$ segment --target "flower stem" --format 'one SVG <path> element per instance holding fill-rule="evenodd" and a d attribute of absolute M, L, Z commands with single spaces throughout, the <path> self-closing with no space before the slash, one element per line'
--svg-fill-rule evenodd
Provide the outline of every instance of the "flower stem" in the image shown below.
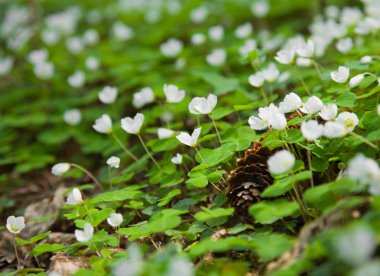
<path fill-rule="evenodd" d="M 158 169 L 162 171 L 162 168 L 161 167 L 152 155 L 149 150 L 146 146 L 140 134 L 137 134 L 138 137 L 144 149 L 150 158 L 157 167 Z"/>
<path fill-rule="evenodd" d="M 294 66 L 295 69 L 297 73 L 304 88 L 308 94 L 309 95 L 311 96 L 310 90 L 308 88 L 305 82 L 304 81 L 304 80 L 297 67 L 298 66 Z"/>
<path fill-rule="evenodd" d="M 109 188 L 111 191 L 113 187 L 112 186 L 111 171 L 111 169 L 109 165 L 108 167 L 108 178 L 109 184 Z"/>
<path fill-rule="evenodd" d="M 15 252 L 16 257 L 17 261 L 17 269 L 20 270 L 21 268 L 20 260 L 17 247 L 16 242 L 16 238 L 14 235 L 13 240 L 13 241 Z"/>
<path fill-rule="evenodd" d="M 197 153 L 204 164 L 207 166 L 207 164 L 205 160 L 201 154 L 200 153 L 197 147 L 195 146 L 194 148 Z"/>
<path fill-rule="evenodd" d="M 220 145 L 222 145 L 222 141 L 220 136 L 219 133 L 217 126 L 214 119 L 210 116 L 209 116 L 211 119 L 215 129 L 216 133 L 217 136 L 219 141 Z"/>
<path fill-rule="evenodd" d="M 350 132 L 351 135 L 357 138 L 366 144 L 375 149 L 378 150 L 377 146 L 363 137 L 353 132 Z"/>
<path fill-rule="evenodd" d="M 265 93 L 264 88 L 262 85 L 260 88 L 261 95 L 263 98 L 265 102 L 266 105 L 268 103 L 268 99 Z"/>
<path fill-rule="evenodd" d="M 307 158 L 308 162 L 309 170 L 311 174 L 310 183 L 312 188 L 313 187 L 314 187 L 313 173 L 312 169 L 311 158 L 311 153 L 309 149 L 307 149 Z"/>
<path fill-rule="evenodd" d="M 70 163 L 70 165 L 79 169 L 84 172 L 87 176 L 89 176 L 92 181 L 102 190 L 103 190 L 103 188 L 99 181 L 96 178 L 93 174 L 83 167 L 79 165 L 74 163 Z"/>
<path fill-rule="evenodd" d="M 112 134 L 112 135 L 116 142 L 119 144 L 129 157 L 131 157 L 134 161 L 138 161 L 138 159 L 132 152 L 128 150 L 116 135 L 113 131 Z"/>

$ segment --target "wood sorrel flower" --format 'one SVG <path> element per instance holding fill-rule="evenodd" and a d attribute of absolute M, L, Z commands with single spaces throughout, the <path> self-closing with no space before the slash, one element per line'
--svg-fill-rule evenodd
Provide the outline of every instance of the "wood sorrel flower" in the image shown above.
<path fill-rule="evenodd" d="M 284 49 L 277 52 L 275 58 L 276 61 L 282 64 L 291 64 L 294 62 L 295 52 L 293 49 Z"/>
<path fill-rule="evenodd" d="M 66 201 L 66 204 L 71 205 L 75 205 L 82 204 L 83 202 L 82 196 L 80 190 L 78 188 L 74 188 L 69 194 Z"/>
<path fill-rule="evenodd" d="M 81 71 L 76 71 L 73 75 L 69 76 L 67 80 L 70 86 L 75 88 L 79 88 L 83 86 L 85 82 L 85 74 Z"/>
<path fill-rule="evenodd" d="M 168 103 L 178 103 L 182 101 L 184 99 L 185 95 L 185 91 L 183 90 L 179 90 L 179 88 L 177 86 L 170 84 L 169 85 L 165 84 L 163 89 Z"/>
<path fill-rule="evenodd" d="M 75 236 L 78 242 L 87 242 L 91 240 L 93 236 L 94 230 L 93 226 L 89 223 L 87 223 L 89 222 L 85 223 L 83 230 L 76 229 L 75 232 Z"/>
<path fill-rule="evenodd" d="M 306 121 L 302 122 L 301 127 L 301 131 L 303 135 L 307 140 L 312 141 L 316 140 L 317 139 L 322 136 L 324 128 L 322 124 L 321 126 L 316 120 L 309 120 L 311 121 Z"/>
<path fill-rule="evenodd" d="M 106 86 L 99 92 L 98 97 L 101 102 L 105 104 L 110 104 L 114 103 L 117 97 L 118 92 L 116 87 Z"/>
<path fill-rule="evenodd" d="M 94 123 L 93 127 L 97 132 L 101 133 L 105 133 L 107 134 L 112 132 L 112 121 L 109 115 L 107 114 L 103 114 L 101 117 L 95 120 L 95 125 Z"/>
<path fill-rule="evenodd" d="M 281 174 L 286 172 L 292 169 L 295 163 L 295 159 L 294 155 L 290 152 L 286 150 L 282 150 L 277 152 L 268 159 L 268 169 L 271 173 L 276 174 Z"/>
<path fill-rule="evenodd" d="M 188 133 L 182 132 L 178 135 L 176 137 L 180 142 L 186 145 L 191 147 L 195 147 L 197 145 L 197 141 L 201 132 L 201 127 L 199 127 L 194 130 L 191 136 Z"/>
<path fill-rule="evenodd" d="M 171 162 L 178 165 L 181 164 L 182 164 L 183 160 L 183 156 L 179 153 L 177 153 L 176 156 L 175 155 L 172 159 L 171 157 Z"/>
<path fill-rule="evenodd" d="M 302 104 L 302 100 L 301 99 L 296 93 L 292 92 L 288 94 L 287 94 L 284 99 L 279 105 L 279 110 L 284 113 L 286 113 L 294 111 L 298 109 L 299 109 Z"/>
<path fill-rule="evenodd" d="M 330 103 L 328 104 L 323 106 L 323 107 L 319 113 L 318 113 L 320 117 L 326 121 L 333 120 L 337 116 L 338 108 L 336 104 Z"/>
<path fill-rule="evenodd" d="M 349 83 L 349 87 L 353 88 L 354 87 L 358 86 L 362 81 L 364 79 L 365 75 L 364 73 L 360 74 L 359 74 L 350 79 Z"/>
<path fill-rule="evenodd" d="M 127 117 L 121 119 L 121 126 L 127 133 L 134 134 L 139 134 L 141 127 L 144 121 L 144 115 L 140 113 L 138 113 L 133 117 L 135 118 Z"/>
<path fill-rule="evenodd" d="M 313 96 L 309 98 L 308 99 L 303 105 L 299 110 L 306 114 L 313 114 L 320 111 L 323 107 L 323 103 L 318 97 L 314 96 Z"/>
<path fill-rule="evenodd" d="M 210 114 L 216 105 L 217 103 L 217 98 L 218 97 L 213 94 L 209 94 L 207 98 L 201 97 L 196 97 L 192 99 L 188 106 L 190 113 L 195 114 Z"/>
<path fill-rule="evenodd" d="M 151 87 L 144 87 L 139 91 L 133 94 L 133 98 L 132 103 L 134 107 L 139 108 L 140 108 L 146 105 L 147 104 L 151 103 L 154 101 L 155 97 L 153 90 Z"/>
<path fill-rule="evenodd" d="M 112 213 L 107 219 L 108 224 L 113 227 L 117 227 L 120 226 L 123 221 L 123 217 L 122 214 L 118 213 Z"/>
<path fill-rule="evenodd" d="M 346 132 L 352 132 L 359 122 L 359 120 L 356 114 L 351 112 L 342 112 L 344 113 L 340 113 L 336 119 L 336 122 L 342 124 L 345 128 Z"/>
<path fill-rule="evenodd" d="M 82 117 L 81 113 L 79 109 L 69 109 L 71 110 L 66 110 L 64 113 L 63 118 L 66 123 L 70 125 L 77 125 L 81 122 L 82 118 Z"/>
<path fill-rule="evenodd" d="M 175 132 L 172 130 L 165 128 L 158 128 L 157 132 L 159 140 L 160 139 L 166 139 L 174 135 Z"/>
<path fill-rule="evenodd" d="M 63 174 L 69 170 L 70 168 L 70 164 L 68 163 L 58 163 L 56 164 L 52 167 L 51 172 L 52 174 L 58 176 Z"/>
<path fill-rule="evenodd" d="M 347 82 L 349 75 L 350 71 L 349 68 L 343 66 L 339 66 L 337 71 L 335 71 L 331 72 L 331 79 L 336 82 L 339 83 L 343 83 Z"/>
<path fill-rule="evenodd" d="M 6 227 L 10 233 L 11 232 L 13 234 L 17 234 L 21 232 L 25 227 L 25 220 L 23 216 L 16 217 L 14 216 L 9 216 L 7 219 Z"/>
<path fill-rule="evenodd" d="M 209 65 L 217 67 L 222 65 L 225 63 L 227 55 L 225 49 L 219 48 L 218 49 L 214 49 L 211 53 L 206 56 L 206 60 Z"/>
<path fill-rule="evenodd" d="M 119 158 L 115 156 L 111 156 L 106 162 L 111 168 L 119 168 L 120 164 L 120 158 Z"/>

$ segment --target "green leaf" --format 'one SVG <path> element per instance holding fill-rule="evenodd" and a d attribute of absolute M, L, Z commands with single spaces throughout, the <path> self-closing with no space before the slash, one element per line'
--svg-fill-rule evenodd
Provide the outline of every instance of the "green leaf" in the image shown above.
<path fill-rule="evenodd" d="M 170 202 L 173 198 L 181 193 L 181 190 L 180 189 L 177 189 L 170 191 L 166 196 L 160 199 L 157 205 L 158 206 L 164 206 Z"/>
<path fill-rule="evenodd" d="M 218 120 L 234 112 L 234 110 L 233 108 L 225 107 L 218 107 L 214 109 L 211 114 L 210 117 L 215 120 Z"/>
<path fill-rule="evenodd" d="M 259 196 L 264 198 L 267 197 L 274 197 L 279 196 L 284 194 L 293 188 L 293 184 L 294 184 L 300 181 L 306 180 L 311 178 L 311 172 L 309 171 L 304 171 L 298 173 L 294 175 L 291 175 L 287 177 L 276 180 L 275 180 L 274 184 L 273 184 L 264 190 L 264 192 Z"/>
<path fill-rule="evenodd" d="M 203 158 L 203 161 L 199 154 L 196 155 L 196 157 L 197 161 L 207 165 L 209 167 L 213 167 L 228 160 L 229 159 L 234 155 L 236 146 L 231 143 L 227 143 L 215 149 L 204 149 L 200 150 L 200 153 Z"/>
<path fill-rule="evenodd" d="M 356 98 L 357 98 L 356 94 L 355 94 L 351 92 L 344 92 L 334 101 L 335 100 L 331 101 L 339 106 L 346 107 L 353 107 L 357 105 Z"/>
<path fill-rule="evenodd" d="M 254 236 L 252 243 L 254 247 L 254 251 L 258 254 L 261 262 L 266 262 L 270 261 L 279 257 L 284 253 L 288 251 L 292 248 L 295 239 L 285 235 L 277 234 L 271 234 L 269 235 L 260 235 Z"/>
<path fill-rule="evenodd" d="M 142 194 L 141 192 L 136 189 L 141 188 L 138 186 L 131 186 L 121 189 L 103 193 L 95 196 L 92 200 L 90 201 L 94 203 L 99 202 L 106 202 L 123 201 L 129 199 L 134 199 L 139 198 Z"/>
<path fill-rule="evenodd" d="M 24 245 L 31 244 L 39 241 L 49 236 L 51 232 L 52 231 L 47 231 L 49 232 L 41 233 L 33 237 L 29 240 L 25 240 L 16 237 L 17 244 L 21 246 Z"/>
<path fill-rule="evenodd" d="M 203 207 L 202 208 L 203 211 L 201 211 L 195 214 L 194 217 L 199 221 L 205 221 L 216 218 L 229 216 L 233 214 L 234 210 L 234 208 L 222 208 L 210 209 Z"/>
<path fill-rule="evenodd" d="M 201 188 L 206 187 L 208 183 L 208 179 L 205 175 L 201 174 L 197 174 L 197 175 L 190 178 L 186 181 L 186 184 L 188 188 Z"/>
<path fill-rule="evenodd" d="M 42 254 L 50 252 L 51 253 L 62 251 L 65 247 L 64 245 L 58 244 L 51 244 L 41 243 L 43 244 L 39 244 L 34 247 L 31 254 L 33 256 L 38 256 Z"/>
<path fill-rule="evenodd" d="M 238 79 L 232 78 L 227 78 L 219 74 L 214 72 L 204 71 L 192 71 L 193 75 L 201 77 L 203 80 L 211 85 L 215 88 L 214 94 L 219 95 L 221 95 L 231 91 L 236 90 L 239 88 L 239 83 Z"/>
<path fill-rule="evenodd" d="M 298 203 L 296 202 L 288 201 L 284 199 L 280 199 L 273 201 L 265 201 L 257 203 L 253 205 L 249 208 L 249 213 L 252 215 L 256 222 L 263 224 L 270 224 L 284 217 L 289 216 L 295 215 L 299 208 Z"/>

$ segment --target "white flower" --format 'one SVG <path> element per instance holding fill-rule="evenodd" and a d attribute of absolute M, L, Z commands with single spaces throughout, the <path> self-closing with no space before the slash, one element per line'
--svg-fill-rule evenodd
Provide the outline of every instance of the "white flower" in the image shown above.
<path fill-rule="evenodd" d="M 117 97 L 118 92 L 116 87 L 106 86 L 99 92 L 98 97 L 101 102 L 105 104 L 110 104 L 114 103 Z"/>
<path fill-rule="evenodd" d="M 159 140 L 160 139 L 166 139 L 174 135 L 175 132 L 172 130 L 165 128 L 158 128 L 157 132 Z"/>
<path fill-rule="evenodd" d="M 47 50 L 45 49 L 37 49 L 39 50 L 34 50 L 29 53 L 27 58 L 29 62 L 33 64 L 44 63 L 47 61 L 48 55 L 49 54 Z"/>
<path fill-rule="evenodd" d="M 104 113 L 101 117 L 95 120 L 95 125 L 94 123 L 93 127 L 97 132 L 102 133 L 111 133 L 112 131 L 112 121 L 109 115 L 105 114 Z"/>
<path fill-rule="evenodd" d="M 337 71 L 335 71 L 331 72 L 331 79 L 336 82 L 339 83 L 345 83 L 347 80 L 349 76 L 349 72 L 350 72 L 349 68 L 343 66 L 339 66 Z"/>
<path fill-rule="evenodd" d="M 128 256 L 127 260 L 125 260 L 117 264 L 114 269 L 112 275 L 117 276 L 140 276 L 143 269 L 143 256 L 137 244 L 132 243 L 128 248 L 128 250 L 127 248 Z"/>
<path fill-rule="evenodd" d="M 265 80 L 263 74 L 261 72 L 257 72 L 257 73 L 250 75 L 248 79 L 249 84 L 253 86 L 258 88 L 262 86 Z"/>
<path fill-rule="evenodd" d="M 69 52 L 74 54 L 78 54 L 82 52 L 83 51 L 85 47 L 83 39 L 80 37 L 71 37 L 66 40 L 66 46 Z"/>
<path fill-rule="evenodd" d="M 359 120 L 356 114 L 355 113 L 347 112 L 342 112 L 344 113 L 340 113 L 336 119 L 336 122 L 342 124 L 345 128 L 347 132 L 352 132 L 359 122 Z"/>
<path fill-rule="evenodd" d="M 279 109 L 272 103 L 267 107 L 259 108 L 259 110 L 258 117 L 253 116 L 249 117 L 249 118 L 248 122 L 251 128 L 255 130 L 261 130 L 266 128 L 270 126 L 274 129 L 281 130 L 286 128 L 287 122 L 285 117 L 283 113 L 279 111 Z"/>
<path fill-rule="evenodd" d="M 204 34 L 200 33 L 196 33 L 192 35 L 191 39 L 191 43 L 194 45 L 200 45 L 204 44 L 206 40 L 206 36 Z"/>
<path fill-rule="evenodd" d="M 9 73 L 13 66 L 14 61 L 13 57 L 7 57 L 0 59 L 0 76 L 3 76 Z"/>
<path fill-rule="evenodd" d="M 186 145 L 191 147 L 195 147 L 197 145 L 197 141 L 200 135 L 201 131 L 201 127 L 197 128 L 196 128 L 191 135 L 191 137 L 188 133 L 182 132 L 178 135 L 176 137 L 180 142 Z"/>
<path fill-rule="evenodd" d="M 252 23 L 247 22 L 242 25 L 238 26 L 238 27 L 235 31 L 235 36 L 238 38 L 242 39 L 246 38 L 252 34 L 253 28 L 251 24 Z"/>
<path fill-rule="evenodd" d="M 88 70 L 94 71 L 98 69 L 100 65 L 100 64 L 99 60 L 95 57 L 93 56 L 88 57 L 85 61 L 85 65 Z"/>
<path fill-rule="evenodd" d="M 141 108 L 147 104 L 151 103 L 154 101 L 155 97 L 153 89 L 150 87 L 144 87 L 139 91 L 133 94 L 133 98 L 132 102 L 133 106 L 137 108 Z"/>
<path fill-rule="evenodd" d="M 349 229 L 349 231 L 340 235 L 336 239 L 333 244 L 335 248 L 336 253 L 336 257 L 345 262 L 347 266 L 355 267 L 359 267 L 365 264 L 370 260 L 376 249 L 376 236 L 372 229 L 366 226 L 359 225 L 354 228 Z M 372 275 L 379 275 L 377 273 Z"/>
<path fill-rule="evenodd" d="M 308 58 L 298 57 L 296 61 L 296 65 L 299 67 L 310 67 L 312 65 L 313 61 L 313 60 Z"/>
<path fill-rule="evenodd" d="M 186 276 L 193 276 L 195 275 L 193 263 L 182 257 L 176 257 L 170 261 L 170 264 L 168 270 L 165 275 L 166 276 L 179 276 L 177 275 Z"/>
<path fill-rule="evenodd" d="M 75 232 L 75 236 L 78 242 L 87 242 L 91 240 L 93 236 L 94 230 L 93 226 L 89 223 L 85 223 L 85 224 L 83 229 L 85 230 L 80 230 L 76 229 Z"/>
<path fill-rule="evenodd" d="M 69 109 L 71 110 L 66 110 L 64 113 L 63 118 L 66 123 L 70 125 L 77 125 L 81 122 L 82 118 L 82 117 L 81 113 L 79 109 Z"/>
<path fill-rule="evenodd" d="M 170 39 L 160 45 L 160 50 L 162 54 L 166 57 L 171 58 L 178 56 L 178 54 L 182 51 L 183 45 L 183 44 L 180 40 L 173 38 Z"/>
<path fill-rule="evenodd" d="M 323 107 L 323 103 L 319 98 L 315 96 L 311 96 L 303 105 L 300 109 L 303 113 L 308 114 L 313 114 L 320 111 Z"/>
<path fill-rule="evenodd" d="M 188 108 L 189 108 L 190 113 L 195 114 L 210 114 L 216 105 L 217 103 L 217 98 L 218 97 L 213 94 L 209 94 L 207 98 L 201 97 L 194 97 L 189 104 Z"/>
<path fill-rule="evenodd" d="M 379 183 L 380 169 L 378 164 L 374 159 L 368 158 L 361 154 L 357 154 L 356 156 L 349 161 L 345 174 L 349 177 L 355 180 L 364 185 L 368 185 L 373 186 Z"/>
<path fill-rule="evenodd" d="M 179 153 L 177 153 L 176 156 L 172 157 L 171 160 L 172 163 L 180 165 L 178 164 L 182 164 L 183 160 L 183 156 Z"/>
<path fill-rule="evenodd" d="M 54 72 L 54 64 L 53 64 L 49 62 L 44 62 L 35 64 L 33 69 L 35 76 L 43 80 L 45 80 L 49 79 L 53 76 Z"/>
<path fill-rule="evenodd" d="M 94 29 L 88 29 L 83 35 L 83 42 L 87 45 L 95 45 L 99 40 L 99 33 Z"/>
<path fill-rule="evenodd" d="M 366 64 L 368 64 L 372 62 L 372 57 L 367 55 L 368 56 L 364 56 L 360 59 L 361 63 Z"/>
<path fill-rule="evenodd" d="M 268 159 L 268 169 L 271 173 L 276 174 L 281 174 L 286 172 L 292 169 L 295 163 L 295 159 L 294 155 L 290 152 L 286 150 L 282 150 L 277 152 Z"/>
<path fill-rule="evenodd" d="M 353 43 L 352 38 L 348 37 L 346 38 L 341 39 L 336 43 L 336 47 L 338 51 L 342 53 L 346 53 L 350 51 L 352 49 L 353 45 Z"/>
<path fill-rule="evenodd" d="M 244 44 L 243 46 L 239 47 L 238 51 L 241 56 L 245 58 L 246 57 L 253 51 L 256 49 L 257 49 L 257 44 L 256 40 L 252 39 L 247 39 Z"/>
<path fill-rule="evenodd" d="M 337 138 L 345 136 L 347 133 L 344 126 L 341 124 L 336 122 L 330 121 L 329 121 L 325 123 L 324 128 L 323 135 L 328 138 Z"/>
<path fill-rule="evenodd" d="M 120 158 L 119 158 L 115 156 L 111 156 L 111 157 L 107 159 L 106 163 L 112 168 L 119 168 L 120 164 Z"/>
<path fill-rule="evenodd" d="M 82 195 L 79 189 L 78 188 L 74 188 L 69 194 L 66 201 L 66 204 L 71 205 L 77 205 L 83 203 Z"/>
<path fill-rule="evenodd" d="M 58 33 L 54 30 L 48 29 L 46 29 L 41 31 L 41 38 L 44 43 L 50 46 L 57 44 L 60 38 L 60 34 Z"/>
<path fill-rule="evenodd" d="M 58 176 L 63 174 L 69 170 L 70 168 L 70 164 L 68 163 L 58 163 L 56 164 L 52 167 L 51 172 L 52 174 Z"/>
<path fill-rule="evenodd" d="M 298 46 L 296 49 L 297 54 L 301 57 L 306 58 L 312 58 L 314 55 L 315 48 L 315 44 L 314 44 L 313 40 L 310 39 L 306 42 L 308 43 L 303 43 L 299 45 Z"/>
<path fill-rule="evenodd" d="M 185 95 L 185 91 L 183 90 L 179 90 L 179 88 L 177 86 L 170 84 L 169 85 L 165 84 L 163 89 L 168 103 L 178 103 L 182 101 L 184 99 Z"/>
<path fill-rule="evenodd" d="M 122 214 L 118 213 L 112 213 L 108 219 L 107 217 L 107 221 L 109 225 L 113 227 L 117 227 L 120 226 L 123 221 L 123 217 Z"/>
<path fill-rule="evenodd" d="M 301 131 L 303 135 L 307 140 L 312 141 L 316 140 L 317 139 L 322 136 L 324 130 L 324 126 L 319 124 L 316 120 L 309 120 L 311 121 L 306 121 L 302 122 L 301 127 Z"/>
<path fill-rule="evenodd" d="M 294 62 L 295 52 L 294 50 L 290 49 L 284 49 L 277 52 L 275 58 L 276 61 L 282 64 L 291 64 Z"/>
<path fill-rule="evenodd" d="M 360 74 L 359 74 L 350 79 L 349 83 L 349 87 L 353 88 L 359 85 L 363 79 L 364 79 L 365 75 L 364 73 Z"/>
<path fill-rule="evenodd" d="M 296 93 L 292 92 L 288 94 L 287 94 L 284 99 L 279 105 L 279 110 L 284 113 L 286 113 L 294 111 L 301 107 L 302 103 L 302 101 L 301 99 Z"/>
<path fill-rule="evenodd" d="M 186 59 L 182 57 L 181 57 L 177 59 L 175 63 L 175 68 L 178 72 L 179 71 L 183 69 L 184 69 L 187 63 Z"/>
<path fill-rule="evenodd" d="M 269 4 L 267 0 L 257 0 L 259 1 L 254 1 L 251 5 L 251 11 L 253 14 L 254 15 L 260 18 L 263 17 L 265 17 L 268 13 L 270 8 Z"/>
<path fill-rule="evenodd" d="M 121 119 L 121 126 L 127 133 L 134 134 L 139 134 L 140 130 L 141 127 L 144 121 L 144 115 L 140 113 L 137 113 L 133 119 L 129 117 L 128 117 Z"/>
<path fill-rule="evenodd" d="M 192 21 L 192 22 L 197 23 L 202 23 L 207 17 L 209 12 L 207 7 L 205 6 L 201 6 L 195 9 L 190 12 L 190 17 Z"/>
<path fill-rule="evenodd" d="M 328 104 L 323 106 L 323 107 L 319 113 L 318 113 L 321 118 L 327 121 L 332 120 L 336 118 L 338 112 L 338 108 L 336 104 L 330 103 Z"/>
<path fill-rule="evenodd" d="M 25 227 L 25 220 L 23 216 L 16 217 L 14 216 L 9 216 L 7 219 L 6 227 L 10 233 L 11 232 L 13 234 L 17 234 L 21 232 Z"/>
<path fill-rule="evenodd" d="M 220 48 L 216 49 L 214 49 L 211 53 L 206 56 L 206 60 L 209 65 L 214 66 L 220 66 L 224 64 L 226 60 L 226 52 L 224 49 Z"/>
<path fill-rule="evenodd" d="M 270 63 L 267 68 L 266 68 L 261 71 L 262 73 L 262 75 L 265 79 L 267 81 L 270 83 L 274 82 L 280 75 L 280 71 L 279 71 L 274 63 Z"/>
<path fill-rule="evenodd" d="M 378 104 L 377 107 L 377 113 L 380 117 L 380 104 Z"/>
<path fill-rule="evenodd" d="M 208 32 L 208 36 L 209 36 L 211 40 L 217 42 L 222 40 L 224 36 L 224 30 L 223 26 L 219 25 L 215 26 L 213 26 L 209 28 Z"/>
<path fill-rule="evenodd" d="M 83 86 L 85 82 L 85 76 L 83 72 L 81 71 L 77 71 L 72 75 L 68 77 L 68 81 L 69 85 L 75 88 L 78 88 Z"/>
<path fill-rule="evenodd" d="M 134 33 L 133 29 L 119 21 L 120 22 L 115 22 L 112 27 L 112 31 L 115 38 L 121 41 L 125 41 L 130 39 L 133 37 Z"/>

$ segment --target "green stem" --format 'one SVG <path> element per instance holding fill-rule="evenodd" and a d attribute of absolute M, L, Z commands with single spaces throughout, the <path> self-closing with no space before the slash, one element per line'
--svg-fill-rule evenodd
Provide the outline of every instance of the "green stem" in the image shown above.
<path fill-rule="evenodd" d="M 129 157 L 131 157 L 134 161 L 138 161 L 138 158 L 124 146 L 124 145 L 116 135 L 113 131 L 112 134 L 112 135 L 116 142 L 119 144 Z"/>
<path fill-rule="evenodd" d="M 207 164 L 205 160 L 201 154 L 200 153 L 196 146 L 194 146 L 195 151 L 196 151 L 203 163 L 207 166 Z"/>
<path fill-rule="evenodd" d="M 309 95 L 311 96 L 310 90 L 308 88 L 305 82 L 304 81 L 303 77 L 302 76 L 297 67 L 298 66 L 294 66 L 295 69 L 298 75 L 298 77 L 299 77 L 302 84 L 304 88 L 308 94 Z"/>
<path fill-rule="evenodd" d="M 13 240 L 13 241 L 15 252 L 16 257 L 17 261 L 17 269 L 20 270 L 21 268 L 20 260 L 17 247 L 16 243 L 16 239 L 14 235 Z"/>
<path fill-rule="evenodd" d="M 93 174 L 83 167 L 79 165 L 74 163 L 70 163 L 70 165 L 79 169 L 85 173 L 85 174 L 89 176 L 92 181 L 102 190 L 103 190 L 103 188 L 99 181 L 96 178 Z"/>
<path fill-rule="evenodd" d="M 313 187 L 314 187 L 313 173 L 312 169 L 311 158 L 311 154 L 309 149 L 307 149 L 307 158 L 308 162 L 309 170 L 311 174 L 310 183 L 312 188 Z"/>
<path fill-rule="evenodd" d="M 219 133 L 219 132 L 214 119 L 210 116 L 209 116 L 211 119 L 215 129 L 216 133 L 217 136 L 219 141 L 220 145 L 222 145 L 222 141 L 220 136 Z"/>
<path fill-rule="evenodd" d="M 111 174 L 111 169 L 109 165 L 108 168 L 108 174 L 109 188 L 111 191 L 113 189 L 112 185 Z"/>
<path fill-rule="evenodd" d="M 265 93 L 264 87 L 262 85 L 260 88 L 261 95 L 263 98 L 265 102 L 265 104 L 268 104 L 268 99 Z"/>
<path fill-rule="evenodd" d="M 144 149 L 150 158 L 157 167 L 158 169 L 162 171 L 162 168 L 161 167 L 152 155 L 149 150 L 146 146 L 140 134 L 137 134 L 138 137 Z"/>
<path fill-rule="evenodd" d="M 377 146 L 363 137 L 353 132 L 350 132 L 351 135 L 357 138 L 366 144 L 375 149 L 378 150 Z"/>

